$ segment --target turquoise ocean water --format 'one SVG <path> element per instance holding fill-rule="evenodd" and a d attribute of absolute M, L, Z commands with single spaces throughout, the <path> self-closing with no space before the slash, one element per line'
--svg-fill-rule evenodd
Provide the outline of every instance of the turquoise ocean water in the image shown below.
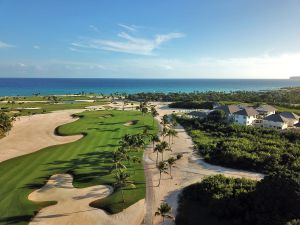
<path fill-rule="evenodd" d="M 0 78 L 0 96 L 26 96 L 31 95 L 34 93 L 39 93 L 42 95 L 65 94 L 73 94 L 81 92 L 92 93 L 101 93 L 108 94 L 118 92 L 134 93 L 141 92 L 173 92 L 214 91 L 227 91 L 225 92 L 241 90 L 254 91 L 276 89 L 284 87 L 300 86 L 300 80 L 261 80 L 229 79 L 158 79 L 89 79 L 82 78 L 78 79 L 73 78 L 63 79 L 65 78 L 60 79 L 52 78 L 54 79 L 24 78 Z"/>

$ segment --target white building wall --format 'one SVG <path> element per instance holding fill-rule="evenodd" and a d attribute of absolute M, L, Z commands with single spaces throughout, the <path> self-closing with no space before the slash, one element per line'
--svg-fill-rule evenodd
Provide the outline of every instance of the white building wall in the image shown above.
<path fill-rule="evenodd" d="M 234 115 L 234 122 L 242 125 L 253 125 L 253 124 L 256 119 L 256 117 L 254 116 L 249 116 L 251 117 L 240 115 Z"/>
<path fill-rule="evenodd" d="M 272 128 L 281 129 L 285 129 L 289 126 L 288 125 L 287 123 L 277 122 L 267 120 L 263 120 L 263 127 L 266 128 Z"/>

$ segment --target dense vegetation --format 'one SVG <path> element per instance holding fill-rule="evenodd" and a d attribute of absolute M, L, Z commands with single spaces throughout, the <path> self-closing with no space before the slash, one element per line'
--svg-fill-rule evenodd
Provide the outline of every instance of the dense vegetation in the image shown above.
<path fill-rule="evenodd" d="M 224 101 L 232 101 L 253 103 L 256 102 L 263 102 L 271 104 L 300 104 L 300 87 L 295 87 L 293 88 L 288 88 L 276 90 L 262 91 L 257 92 L 253 91 L 246 91 L 224 92 L 216 92 L 212 91 L 206 92 L 197 92 L 185 93 L 181 92 L 173 93 L 141 93 L 127 95 L 129 99 L 139 101 L 143 100 L 152 101 L 201 101 L 199 102 L 208 101 L 217 101 L 215 102 Z"/>
<path fill-rule="evenodd" d="M 207 102 L 191 101 L 177 101 L 179 102 L 174 102 L 170 104 L 169 103 L 169 107 L 173 108 L 177 108 L 194 109 L 213 109 L 214 107 L 214 103 L 212 102 Z"/>
<path fill-rule="evenodd" d="M 176 221 L 176 225 L 197 225 L 201 224 L 206 225 L 284 225 L 299 224 L 300 212 L 300 177 L 299 173 L 294 173 L 290 171 L 284 171 L 268 175 L 265 178 L 258 182 L 243 179 L 227 178 L 222 175 L 218 175 L 205 178 L 201 183 L 197 183 L 184 188 L 179 199 L 179 206 Z"/>
<path fill-rule="evenodd" d="M 226 122 L 224 115 L 221 111 L 215 111 L 206 118 L 201 120 L 182 117 L 178 117 L 179 123 L 183 125 L 193 139 L 197 148 L 206 161 L 211 163 L 234 168 L 256 171 L 264 173 L 268 173 L 280 169 L 287 169 L 300 172 L 300 132 L 296 130 L 279 131 L 274 129 L 268 129 L 250 126 L 243 126 L 235 124 L 231 124 Z"/>
<path fill-rule="evenodd" d="M 58 134 L 65 135 L 84 134 L 83 138 L 75 142 L 62 145 L 48 147 L 37 152 L 8 160 L 0 163 L 0 224 L 27 224 L 37 211 L 46 205 L 53 204 L 49 202 L 38 203 L 29 201 L 27 197 L 33 191 L 43 186 L 50 176 L 54 174 L 65 173 L 71 173 L 74 177 L 74 186 L 79 188 L 102 184 L 114 185 L 116 182 L 116 175 L 113 171 L 115 167 L 114 153 L 122 145 L 118 142 L 127 135 L 137 135 L 147 130 L 149 135 L 157 132 L 157 125 L 153 121 L 152 116 L 148 113 L 143 115 L 141 112 L 133 111 L 95 111 L 93 112 L 85 112 L 80 114 L 80 119 L 72 123 L 61 126 L 57 130 Z M 126 174 L 131 174 L 129 179 L 135 186 L 135 188 L 130 188 L 124 187 L 116 189 L 116 191 L 102 202 L 102 207 L 113 213 L 121 211 L 139 200 L 145 197 L 145 181 L 143 167 L 141 160 L 143 153 L 142 151 L 133 151 L 129 153 L 130 157 L 139 159 L 139 161 L 132 162 L 122 161 L 121 163 L 125 164 L 127 169 Z M 137 121 L 130 126 L 124 126 L 130 121 Z M 124 197 L 124 201 L 122 201 L 122 192 Z"/>
<path fill-rule="evenodd" d="M 4 112 L 0 112 L 0 138 L 5 135 L 5 133 L 9 132 L 10 128 L 11 130 L 12 124 L 12 118 L 5 113 Z"/>

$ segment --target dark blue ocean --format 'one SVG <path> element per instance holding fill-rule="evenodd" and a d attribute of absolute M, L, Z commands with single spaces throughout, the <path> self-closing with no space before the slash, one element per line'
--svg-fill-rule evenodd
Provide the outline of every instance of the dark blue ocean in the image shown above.
<path fill-rule="evenodd" d="M 251 90 L 255 91 L 264 90 L 276 89 L 284 87 L 300 86 L 300 80 L 256 80 L 234 79 L 106 79 L 98 78 L 100 79 L 82 78 L 78 79 L 72 78 L 51 79 L 27 78 L 0 78 L 0 96 L 26 96 L 31 95 L 34 93 L 40 93 L 41 95 L 64 94 L 75 94 L 80 92 L 93 93 L 101 93 L 108 94 L 116 92 L 136 93 L 139 92 L 171 92 L 216 91 L 224 91 Z"/>

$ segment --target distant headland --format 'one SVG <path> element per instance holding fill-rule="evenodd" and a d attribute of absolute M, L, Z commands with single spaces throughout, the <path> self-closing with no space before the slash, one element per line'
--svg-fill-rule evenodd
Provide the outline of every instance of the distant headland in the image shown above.
<path fill-rule="evenodd" d="M 300 80 L 300 76 L 293 76 L 289 78 L 292 80 Z"/>

